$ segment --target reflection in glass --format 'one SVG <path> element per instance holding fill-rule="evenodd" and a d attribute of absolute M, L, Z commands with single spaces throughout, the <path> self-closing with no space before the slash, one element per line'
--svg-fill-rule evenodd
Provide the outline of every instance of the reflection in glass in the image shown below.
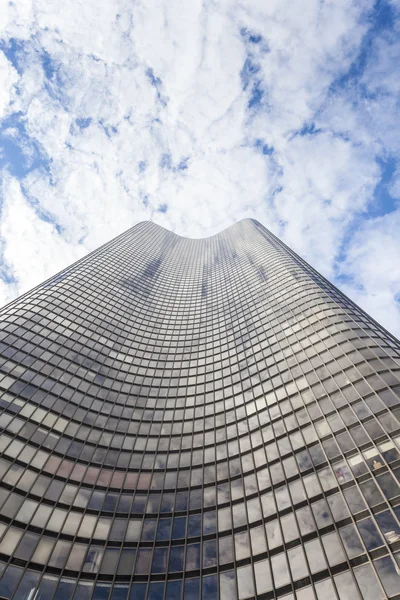
<path fill-rule="evenodd" d="M 220 600 L 237 600 L 236 577 L 234 571 L 228 571 L 226 572 L 221 572 L 220 577 Z"/>
<path fill-rule="evenodd" d="M 394 563 L 393 559 L 389 555 L 380 559 L 374 561 L 374 565 L 376 569 L 384 589 L 387 595 L 390 596 L 394 595 L 398 593 L 400 589 L 400 574 L 398 565 Z"/>
<path fill-rule="evenodd" d="M 243 600 L 250 597 L 254 595 L 254 587 L 252 570 L 251 565 L 247 565 L 249 566 L 242 567 L 237 570 L 238 594 L 239 600 Z"/>

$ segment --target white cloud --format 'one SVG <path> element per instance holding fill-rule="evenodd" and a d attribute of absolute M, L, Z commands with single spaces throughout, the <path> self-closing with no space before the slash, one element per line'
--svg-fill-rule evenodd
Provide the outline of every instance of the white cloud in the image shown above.
<path fill-rule="evenodd" d="M 6 175 L 3 179 L 3 192 L 5 200 L 2 211 L 2 216 L 0 224 L 0 238 L 6 241 L 3 250 L 3 261 L 18 283 L 18 292 L 23 293 L 47 278 L 52 274 L 59 271 L 87 253 L 89 248 L 82 246 L 71 247 L 58 233 L 54 225 L 36 217 L 34 208 L 27 202 L 16 179 Z M 29 248 L 29 255 L 26 254 Z"/>
<path fill-rule="evenodd" d="M 400 227 L 400 209 L 387 215 L 366 221 L 360 227 L 353 237 L 344 262 L 341 268 L 342 273 L 352 277 L 354 283 L 350 286 L 343 286 L 348 295 L 356 302 L 361 305 L 379 322 L 392 332 L 400 332 L 400 316 L 398 303 L 400 299 L 400 238 L 398 234 Z"/>
<path fill-rule="evenodd" d="M 9 108 L 10 102 L 13 92 L 13 87 L 18 79 L 18 75 L 16 71 L 3 54 L 0 51 L 0 119 L 2 119 L 6 114 Z"/>
<path fill-rule="evenodd" d="M 371 249 L 354 224 L 379 246 L 386 226 L 385 243 L 392 257 L 397 250 L 395 228 L 384 225 L 398 217 L 391 215 L 372 221 L 367 212 L 374 203 L 374 189 L 382 174 L 376 157 L 399 159 L 399 121 L 397 64 L 400 46 L 395 30 L 370 29 L 376 23 L 373 0 L 308 1 L 297 3 L 279 0 L 223 1 L 219 3 L 177 0 L 145 2 L 70 2 L 67 11 L 61 2 L 21 1 L 7 4 L 0 33 L 4 49 L 12 38 L 18 40 L 20 51 L 8 61 L 0 51 L 0 117 L 19 112 L 25 128 L 24 151 L 40 158 L 20 182 L 4 170 L 2 229 L 4 259 L 16 283 L 0 287 L 0 297 L 4 302 L 139 221 L 149 218 L 180 234 L 197 237 L 213 234 L 247 215 L 258 219 L 332 280 L 338 271 L 347 273 L 347 291 L 380 320 L 385 320 L 385 306 L 391 311 L 390 328 L 400 334 L 398 301 L 400 281 L 394 276 L 389 255 L 379 278 L 379 298 L 370 275 Z M 387 191 L 396 196 L 398 187 L 394 176 Z"/>

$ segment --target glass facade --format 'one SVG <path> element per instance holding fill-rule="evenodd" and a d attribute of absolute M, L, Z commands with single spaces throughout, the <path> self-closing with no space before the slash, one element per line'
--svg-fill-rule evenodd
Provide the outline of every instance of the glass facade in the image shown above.
<path fill-rule="evenodd" d="M 251 598 L 293 600 L 378 600 L 400 598 L 400 343 L 257 222 L 247 219 L 213 237 L 201 240 L 184 239 L 149 222 L 143 222 L 0 310 L 0 599 L 12 600 L 246 600 Z"/>

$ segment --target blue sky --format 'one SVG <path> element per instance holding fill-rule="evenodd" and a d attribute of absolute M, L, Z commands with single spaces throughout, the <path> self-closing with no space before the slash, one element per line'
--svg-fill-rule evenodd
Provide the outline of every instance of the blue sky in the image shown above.
<path fill-rule="evenodd" d="M 342 0 L 336 2 L 269 0 L 232 1 L 166 0 L 103 3 L 71 0 L 67 18 L 60 2 L 23 1 L 6 3 L 0 26 L 0 301 L 2 305 L 137 222 L 148 218 L 180 234 L 196 238 L 210 235 L 245 217 L 256 217 L 396 335 L 400 336 L 400 76 L 400 1 Z"/>

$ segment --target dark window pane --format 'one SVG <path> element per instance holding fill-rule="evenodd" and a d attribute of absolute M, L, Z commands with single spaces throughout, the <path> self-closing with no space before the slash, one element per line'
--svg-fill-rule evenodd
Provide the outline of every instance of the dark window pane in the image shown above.
<path fill-rule="evenodd" d="M 152 570 L 151 568 L 152 573 L 165 573 L 167 569 L 168 548 L 155 548 L 154 551 L 153 557 Z"/>
<path fill-rule="evenodd" d="M 183 571 L 184 546 L 172 546 L 170 550 L 169 569 L 170 572 Z"/>
<path fill-rule="evenodd" d="M 184 592 L 184 599 L 187 600 L 199 600 L 200 582 L 201 581 L 197 578 L 193 579 L 186 579 L 185 581 Z"/>

